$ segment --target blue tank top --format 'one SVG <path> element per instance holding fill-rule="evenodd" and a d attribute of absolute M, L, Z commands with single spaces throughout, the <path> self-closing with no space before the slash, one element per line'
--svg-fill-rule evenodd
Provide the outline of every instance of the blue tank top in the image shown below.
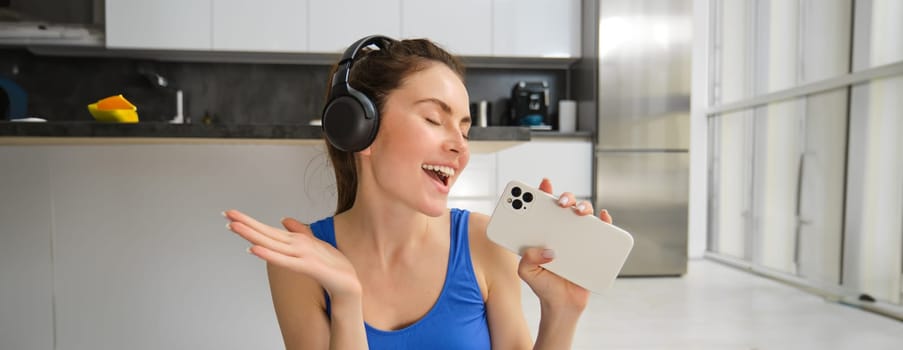
<path fill-rule="evenodd" d="M 469 211 L 451 208 L 450 250 L 445 282 L 438 298 L 431 309 L 420 319 L 407 327 L 393 331 L 386 331 L 372 327 L 365 322 L 365 328 L 370 349 L 490 349 L 490 340 L 485 307 L 473 268 L 470 253 L 468 229 Z M 315 236 L 335 247 L 336 243 L 333 218 L 329 217 L 311 224 L 311 228 Z M 327 314 L 331 314 L 330 300 L 326 294 Z"/>

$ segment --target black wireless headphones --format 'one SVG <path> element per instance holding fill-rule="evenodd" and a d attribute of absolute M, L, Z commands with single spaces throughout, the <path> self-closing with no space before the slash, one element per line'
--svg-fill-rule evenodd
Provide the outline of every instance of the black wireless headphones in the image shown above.
<path fill-rule="evenodd" d="M 356 57 L 363 48 L 371 45 L 375 45 L 382 50 L 386 49 L 394 40 L 384 36 L 375 35 L 365 37 L 357 41 L 347 48 L 338 64 L 338 67 L 332 78 L 328 101 L 322 113 L 322 128 L 328 142 L 340 150 L 348 152 L 358 152 L 368 147 L 376 137 L 379 125 L 379 112 L 374 102 L 366 95 L 350 86 L 349 81 L 350 73 Z"/>

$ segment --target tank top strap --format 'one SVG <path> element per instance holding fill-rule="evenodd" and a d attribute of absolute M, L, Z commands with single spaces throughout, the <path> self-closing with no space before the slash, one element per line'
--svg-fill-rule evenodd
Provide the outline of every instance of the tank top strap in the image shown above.
<path fill-rule="evenodd" d="M 472 262 L 471 251 L 469 243 L 469 211 L 462 209 L 451 209 L 450 246 L 448 266 L 447 293 L 445 294 L 446 302 L 459 306 L 472 305 L 482 309 L 483 305 L 482 295 Z"/>
<path fill-rule="evenodd" d="M 460 272 L 463 268 L 465 273 L 470 267 L 471 261 L 469 243 L 469 212 L 461 209 L 453 208 L 450 212 L 450 253 L 449 265 L 449 272 Z"/>
<path fill-rule="evenodd" d="M 328 243 L 334 247 L 337 247 L 334 228 L 334 224 L 333 217 L 328 217 L 321 220 L 315 222 L 310 225 L 310 229 L 311 229 L 315 237 L 323 241 Z"/>

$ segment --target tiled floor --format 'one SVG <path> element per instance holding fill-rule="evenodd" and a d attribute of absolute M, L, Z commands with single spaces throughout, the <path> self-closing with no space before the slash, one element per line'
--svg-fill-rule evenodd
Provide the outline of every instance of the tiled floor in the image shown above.
<path fill-rule="evenodd" d="M 688 274 L 680 278 L 630 278 L 617 280 L 613 288 L 600 295 L 593 295 L 588 309 L 581 319 L 574 343 L 574 349 L 592 349 L 755 350 L 903 349 L 903 322 L 836 303 L 776 281 L 707 260 L 690 261 Z M 535 335 L 539 314 L 538 303 L 529 289 L 525 288 L 524 301 L 525 313 Z"/>

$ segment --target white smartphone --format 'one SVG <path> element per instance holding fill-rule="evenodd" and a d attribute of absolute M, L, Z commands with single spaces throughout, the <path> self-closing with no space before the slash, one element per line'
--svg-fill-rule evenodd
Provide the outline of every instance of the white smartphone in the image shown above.
<path fill-rule="evenodd" d="M 604 222 L 595 215 L 580 216 L 571 208 L 562 208 L 558 203 L 558 199 L 540 190 L 517 181 L 511 181 L 507 185 L 492 214 L 487 229 L 487 235 L 494 242 L 517 254 L 527 247 L 543 247 L 555 250 L 555 259 L 542 267 L 593 292 L 598 293 L 610 287 L 622 267 L 633 246 L 633 238 L 629 233 L 613 225 Z"/>

